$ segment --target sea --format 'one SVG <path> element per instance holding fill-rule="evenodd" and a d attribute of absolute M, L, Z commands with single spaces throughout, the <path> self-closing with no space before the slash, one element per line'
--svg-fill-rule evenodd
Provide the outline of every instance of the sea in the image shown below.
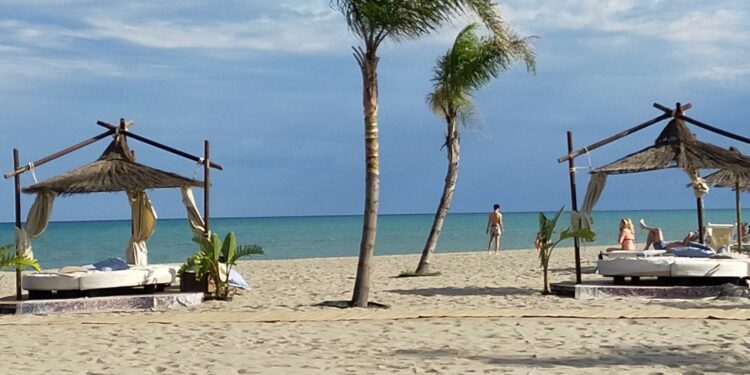
<path fill-rule="evenodd" d="M 362 215 L 345 216 L 211 218 L 211 230 L 223 237 L 230 231 L 235 232 L 239 244 L 257 244 L 262 246 L 265 254 L 251 257 L 250 259 L 286 259 L 358 256 L 362 225 Z M 129 220 L 108 221 L 52 221 L 42 236 L 32 241 L 34 255 L 43 268 L 57 268 L 68 265 L 82 265 L 113 257 L 122 257 L 130 235 L 131 226 Z M 582 246 L 608 245 L 617 243 L 618 224 L 621 217 L 630 217 L 635 223 L 643 217 L 649 225 L 662 227 L 667 240 L 681 239 L 688 231 L 697 229 L 697 217 L 696 210 L 675 210 L 597 211 L 593 216 L 596 241 Z M 379 216 L 375 255 L 420 254 L 432 225 L 434 214 L 400 214 Z M 488 238 L 485 232 L 488 213 L 452 213 L 447 216 L 437 247 L 437 252 L 469 252 L 486 251 Z M 157 222 L 156 231 L 147 243 L 149 263 L 179 263 L 196 251 L 197 245 L 191 241 L 192 235 L 186 219 L 162 219 Z M 538 226 L 538 212 L 504 212 L 505 231 L 502 236 L 502 251 L 532 248 Z M 705 223 L 735 223 L 737 212 L 733 209 L 713 209 L 704 211 Z M 14 242 L 14 224 L 0 222 L 0 245 Z M 563 213 L 557 228 L 569 226 L 569 213 Z M 637 241 L 644 242 L 647 233 L 636 228 Z M 561 243 L 559 247 L 572 247 L 572 239 Z M 743 217 L 749 218 L 750 210 L 744 210 Z"/>

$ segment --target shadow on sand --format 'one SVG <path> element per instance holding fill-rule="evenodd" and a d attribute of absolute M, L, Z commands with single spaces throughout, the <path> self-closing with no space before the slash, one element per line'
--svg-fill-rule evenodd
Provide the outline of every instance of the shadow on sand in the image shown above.
<path fill-rule="evenodd" d="M 453 349 L 443 349 L 431 350 L 409 349 L 395 351 L 393 355 L 416 357 L 422 360 L 429 360 L 441 357 L 459 357 L 498 366 L 529 368 L 542 368 L 563 367 L 575 369 L 592 369 L 599 368 L 604 372 L 614 366 L 646 366 L 661 365 L 681 371 L 691 370 L 696 372 L 747 373 L 746 363 L 733 363 L 727 360 L 727 353 L 720 351 L 694 351 L 682 345 L 677 344 L 665 346 L 638 346 L 622 348 L 614 347 L 605 352 L 589 355 L 572 355 L 564 357 L 550 358 L 538 358 L 533 352 L 526 355 L 513 354 L 507 355 L 476 355 Z"/>
<path fill-rule="evenodd" d="M 576 270 L 575 267 L 568 267 L 564 268 L 550 268 L 549 270 L 550 272 L 567 273 L 575 273 Z M 596 266 L 582 266 L 581 269 L 581 273 L 584 274 L 595 274 L 596 270 Z"/>
<path fill-rule="evenodd" d="M 524 295 L 529 295 L 538 294 L 539 291 L 522 288 L 508 287 L 501 287 L 497 288 L 491 287 L 466 287 L 462 288 L 450 287 L 446 287 L 442 288 L 403 289 L 386 290 L 386 292 L 394 293 L 404 295 L 433 296 L 439 295 L 452 296 L 501 296 Z"/>

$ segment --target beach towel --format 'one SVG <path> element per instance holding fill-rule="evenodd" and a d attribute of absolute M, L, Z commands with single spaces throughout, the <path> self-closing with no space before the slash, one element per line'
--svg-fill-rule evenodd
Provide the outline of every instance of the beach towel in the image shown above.
<path fill-rule="evenodd" d="M 666 249 L 668 253 L 678 257 L 711 257 L 717 254 L 712 250 L 705 249 L 701 248 L 691 247 L 679 247 L 675 248 Z"/>

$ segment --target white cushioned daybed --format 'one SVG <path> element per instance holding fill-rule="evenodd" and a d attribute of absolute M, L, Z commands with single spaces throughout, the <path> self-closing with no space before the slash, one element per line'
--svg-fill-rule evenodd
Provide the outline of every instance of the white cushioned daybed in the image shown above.
<path fill-rule="evenodd" d="M 22 276 L 22 288 L 31 291 L 81 291 L 116 288 L 136 287 L 153 285 L 158 286 L 164 286 L 174 283 L 176 276 L 176 268 L 163 265 L 150 265 L 148 266 L 133 266 L 127 269 L 110 271 L 88 270 L 82 267 L 65 267 L 57 272 L 45 272 L 27 273 Z"/>
<path fill-rule="evenodd" d="M 699 258 L 662 256 L 644 258 L 622 258 L 618 257 L 597 261 L 597 271 L 600 275 L 605 276 L 646 277 L 712 277 L 745 278 L 750 277 L 750 259 Z"/>

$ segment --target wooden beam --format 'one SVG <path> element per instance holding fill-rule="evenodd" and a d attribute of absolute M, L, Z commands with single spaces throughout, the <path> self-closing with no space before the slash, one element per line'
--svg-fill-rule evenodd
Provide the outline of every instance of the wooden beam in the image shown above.
<path fill-rule="evenodd" d="M 145 137 L 136 134 L 127 130 L 122 133 L 126 136 L 137 140 L 155 147 L 163 150 L 183 157 L 200 163 L 204 162 L 201 158 L 180 150 L 174 148 L 149 139 Z M 109 129 L 116 129 L 117 126 L 107 123 L 103 121 L 97 121 L 97 125 L 99 125 Z M 209 166 L 219 170 L 223 170 L 223 167 L 220 165 L 212 162 Z"/>
<path fill-rule="evenodd" d="M 676 111 L 673 109 L 665 106 L 658 103 L 653 103 L 653 107 L 662 110 L 665 114 L 669 114 L 671 118 L 675 115 Z M 688 103 L 683 105 L 679 105 L 679 109 L 681 113 L 682 112 L 686 111 L 691 108 L 692 108 L 692 103 Z"/>
<path fill-rule="evenodd" d="M 558 163 L 562 163 L 570 158 L 574 158 L 584 153 L 595 149 L 621 138 L 634 133 L 645 128 L 668 118 L 674 117 L 678 113 L 692 108 L 692 104 L 688 103 L 683 105 L 676 104 L 676 110 L 657 103 L 653 103 L 654 107 L 664 112 L 664 114 L 660 116 L 635 126 L 622 132 L 616 134 L 610 137 L 585 147 L 574 152 L 570 152 L 566 155 L 557 159 Z"/>
<path fill-rule="evenodd" d="M 661 121 L 671 117 L 673 117 L 666 113 L 640 124 L 602 140 L 589 145 L 573 152 L 570 152 L 566 155 L 557 159 L 557 163 L 562 163 L 568 160 L 576 157 L 612 142 L 616 140 L 636 132 Z"/>
<path fill-rule="evenodd" d="M 96 136 L 86 140 L 46 157 L 33 162 L 33 166 L 37 167 L 84 147 L 108 136 L 114 134 L 114 130 L 110 130 Z M 22 167 L 19 167 L 11 172 L 6 173 L 3 175 L 5 179 L 8 179 L 22 173 L 27 171 L 31 168 L 27 165 Z"/>
<path fill-rule="evenodd" d="M 691 118 L 684 115 L 678 115 L 677 117 L 683 120 L 693 124 L 699 127 L 704 129 L 724 136 L 739 141 L 750 144 L 750 138 L 745 137 L 728 131 L 723 130 L 702 122 Z"/>

